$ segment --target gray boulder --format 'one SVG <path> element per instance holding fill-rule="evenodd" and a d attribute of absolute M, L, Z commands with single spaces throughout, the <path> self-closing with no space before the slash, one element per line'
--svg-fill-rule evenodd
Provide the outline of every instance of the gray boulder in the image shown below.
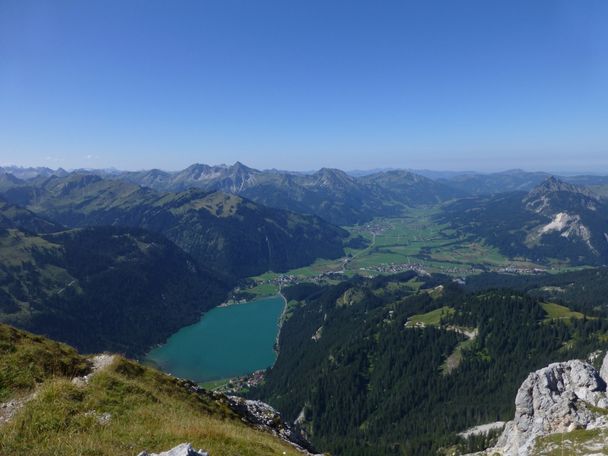
<path fill-rule="evenodd" d="M 209 453 L 202 450 L 195 450 L 190 443 L 183 443 L 165 452 L 159 453 L 149 453 L 144 451 L 138 454 L 138 456 L 209 456 Z"/>
<path fill-rule="evenodd" d="M 229 405 L 235 411 L 246 421 L 259 429 L 269 432 L 289 443 L 305 454 L 316 454 L 316 451 L 300 432 L 297 431 L 283 421 L 280 414 L 273 408 L 269 405 L 263 402 L 255 400 L 249 400 L 236 396 L 228 396 Z"/>

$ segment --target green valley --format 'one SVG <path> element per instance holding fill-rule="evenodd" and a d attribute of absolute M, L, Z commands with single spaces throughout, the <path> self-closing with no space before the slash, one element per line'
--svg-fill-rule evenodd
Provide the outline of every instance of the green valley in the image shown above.
<path fill-rule="evenodd" d="M 360 276 L 371 277 L 380 274 L 392 274 L 411 270 L 423 273 L 440 273 L 458 277 L 464 277 L 490 271 L 519 274 L 534 274 L 541 271 L 555 273 L 569 269 L 569 264 L 553 260 L 550 265 L 537 263 L 521 258 L 510 258 L 500 253 L 498 249 L 472 236 L 466 235 L 436 220 L 442 209 L 437 206 L 409 210 L 407 217 L 391 218 L 378 218 L 366 224 L 342 227 L 349 232 L 349 237 L 345 242 L 345 256 L 334 260 L 319 259 L 308 266 L 292 269 L 284 273 L 269 272 L 253 277 L 239 287 L 239 293 L 258 295 L 273 295 L 281 285 L 313 280 L 328 283 L 335 283 L 346 277 Z"/>

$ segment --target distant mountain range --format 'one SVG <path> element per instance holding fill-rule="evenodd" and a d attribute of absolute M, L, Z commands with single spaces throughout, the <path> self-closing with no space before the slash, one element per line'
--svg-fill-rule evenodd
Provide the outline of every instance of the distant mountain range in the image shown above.
<path fill-rule="evenodd" d="M 376 216 L 394 216 L 401 213 L 403 206 L 414 206 L 444 201 L 462 195 L 462 192 L 410 172 L 397 170 L 374 173 L 359 177 L 354 177 L 340 170 L 324 168 L 310 174 L 299 174 L 277 170 L 263 171 L 250 168 L 238 162 L 231 166 L 214 166 L 196 164 L 174 174 L 156 170 L 120 174 L 114 177 L 162 191 L 182 191 L 189 188 L 197 188 L 209 191 L 219 191 L 239 195 L 270 207 L 317 215 L 336 225 L 349 225 L 370 220 Z"/>
<path fill-rule="evenodd" d="M 456 229 L 484 240 L 490 244 L 496 246 L 506 255 L 513 257 L 521 256 L 539 262 L 544 262 L 548 258 L 556 258 L 569 261 L 573 264 L 608 264 L 608 203 L 588 189 L 562 181 L 554 177 L 550 177 L 528 192 L 519 191 L 488 196 L 480 196 L 461 199 L 445 207 L 438 220 L 449 224 Z"/>
<path fill-rule="evenodd" d="M 238 195 L 269 207 L 318 216 L 335 225 L 350 225 L 368 221 L 377 216 L 399 216 L 405 208 L 441 202 L 466 195 L 462 191 L 405 170 L 391 170 L 354 177 L 340 170 L 324 168 L 310 174 L 273 170 L 259 171 L 238 162 L 230 166 L 214 166 L 195 164 L 179 172 L 168 172 L 156 169 L 136 172 L 89 171 L 85 174 L 93 174 L 106 178 L 125 181 L 162 192 L 180 192 L 194 188 L 209 192 L 216 191 Z M 7 168 L 3 177 L 0 173 L 0 191 L 20 186 L 27 186 L 29 182 L 16 180 Z M 44 169 L 38 176 L 33 178 L 35 185 L 42 184 L 41 178 L 49 178 L 48 170 Z M 20 175 L 31 175 L 37 170 L 26 172 L 22 170 Z M 66 177 L 62 169 L 57 177 Z"/>
<path fill-rule="evenodd" d="M 315 184 L 315 179 L 310 177 L 328 170 L 300 172 L 274 169 L 258 170 L 237 162 L 232 165 L 216 165 L 194 164 L 180 171 L 165 171 L 156 169 L 137 171 L 123 171 L 112 168 L 104 169 L 77 169 L 69 171 L 59 168 L 55 170 L 45 167 L 24 167 L 10 166 L 0 167 L 0 189 L 3 175 L 9 174 L 21 180 L 26 180 L 37 176 L 48 177 L 54 175 L 62 177 L 72 172 L 84 174 L 95 174 L 105 177 L 123 178 L 138 184 L 164 191 L 180 191 L 191 187 L 227 191 L 234 193 L 272 181 L 271 175 L 276 179 L 280 176 L 300 176 L 299 182 L 308 187 Z M 377 168 L 368 170 L 353 170 L 344 172 L 336 169 L 329 169 L 333 172 L 350 176 L 355 180 L 372 175 L 388 174 L 397 172 L 403 175 L 417 175 L 441 183 L 470 195 L 493 194 L 519 190 L 528 191 L 550 176 L 555 176 L 566 182 L 584 186 L 597 187 L 608 186 L 608 175 L 601 175 L 594 173 L 583 174 L 542 172 L 538 171 L 532 172 L 519 169 L 514 169 L 498 172 L 486 173 L 471 171 L 441 171 L 422 169 Z"/>
<path fill-rule="evenodd" d="M 131 172 L 108 170 L 68 173 L 62 169 L 55 174 L 47 168 L 20 169 L 18 174 L 30 177 L 22 179 L 4 170 L 0 175 L 0 190 L 10 202 L 27 208 L 48 219 L 67 226 L 118 225 L 143 228 L 161 233 L 191 254 L 200 262 L 231 277 L 251 276 L 269 270 L 285 270 L 314 261 L 318 257 L 335 258 L 343 254 L 341 239 L 347 234 L 333 225 L 350 225 L 367 222 L 375 217 L 394 217 L 408 214 L 411 208 L 438 204 L 442 211 L 437 220 L 498 247 L 509 257 L 522 257 L 543 263 L 549 258 L 558 258 L 576 264 L 606 264 L 608 260 L 608 233 L 604 195 L 608 193 L 608 177 L 588 175 L 554 178 L 549 173 L 514 170 L 490 174 L 469 173 L 435 174 L 435 180 L 407 170 L 386 170 L 353 176 L 339 170 L 324 168 L 312 173 L 295 173 L 277 170 L 257 170 L 238 163 L 215 166 L 196 164 L 177 172 L 154 170 Z M 536 200 L 548 201 L 549 206 L 539 209 Z"/>
<path fill-rule="evenodd" d="M 514 191 L 528 191 L 555 174 L 543 172 L 528 172 L 518 169 L 501 172 L 488 174 L 470 173 L 453 175 L 448 178 L 443 177 L 438 179 L 451 187 L 456 188 L 471 195 L 485 195 L 509 192 Z M 560 180 L 567 182 L 592 188 L 597 194 L 605 194 L 608 184 L 608 176 L 586 175 L 580 175 L 576 176 L 571 175 L 567 176 L 558 176 Z"/>

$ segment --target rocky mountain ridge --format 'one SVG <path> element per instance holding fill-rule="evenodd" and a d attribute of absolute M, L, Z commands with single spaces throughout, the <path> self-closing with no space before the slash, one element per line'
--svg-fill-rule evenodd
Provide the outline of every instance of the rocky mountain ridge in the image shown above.
<path fill-rule="evenodd" d="M 608 209 L 603 201 L 586 188 L 564 182 L 554 177 L 550 177 L 528 193 L 522 201 L 528 211 L 549 217 L 550 221 L 532 229 L 525 240 L 528 245 L 533 245 L 542 242 L 542 238 L 554 234 L 564 239 L 579 242 L 585 246 L 592 255 L 599 256 L 608 238 L 605 222 L 608 216 Z"/>
<path fill-rule="evenodd" d="M 436 173 L 403 169 L 388 169 L 359 173 L 348 173 L 338 169 L 324 168 L 309 172 L 297 172 L 272 169 L 262 170 L 251 168 L 237 161 L 232 165 L 211 165 L 196 163 L 178 171 L 167 171 L 156 169 L 136 171 L 123 171 L 111 169 L 95 169 L 66 171 L 62 169 L 5 167 L 0 169 L 0 192 L 41 182 L 52 176 L 65 177 L 71 174 L 93 174 L 106 178 L 125 181 L 163 192 L 179 192 L 192 188 L 208 191 L 220 191 L 245 197 L 270 207 L 317 215 L 334 224 L 347 225 L 365 222 L 377 216 L 393 216 L 401 214 L 405 208 L 439 203 L 472 195 L 493 195 L 506 192 L 529 191 L 551 177 L 550 173 L 515 170 L 487 174 L 477 173 Z M 560 181 L 587 186 L 598 196 L 608 193 L 608 176 L 581 175 L 577 176 L 559 176 Z"/>
<path fill-rule="evenodd" d="M 467 194 L 449 186 L 406 170 L 393 170 L 360 176 L 353 176 L 339 169 L 323 168 L 311 173 L 302 173 L 274 170 L 258 170 L 237 162 L 232 165 L 209 165 L 196 163 L 180 171 L 170 172 L 157 169 L 138 171 L 80 170 L 70 174 L 91 174 L 142 186 L 161 192 L 182 192 L 193 188 L 208 192 L 222 192 L 240 196 L 269 207 L 319 216 L 335 225 L 349 225 L 368 221 L 377 216 L 398 216 L 404 208 L 441 202 Z M 69 177 L 68 173 L 59 169 L 56 175 L 50 170 L 7 168 L 3 175 L 0 167 L 0 192 L 33 184 L 40 185 L 50 177 Z M 12 171 L 29 179 L 17 179 L 11 175 Z"/>
<path fill-rule="evenodd" d="M 157 170 L 137 173 L 125 173 L 116 177 L 164 191 L 180 191 L 190 188 L 198 188 L 208 191 L 221 191 L 242 196 L 267 206 L 317 215 L 335 224 L 342 225 L 366 221 L 376 216 L 398 215 L 401 204 L 413 206 L 447 200 L 460 192 L 421 176 L 403 170 L 358 177 L 352 176 L 338 169 L 323 168 L 311 173 L 297 173 L 273 170 L 257 170 L 237 162 L 233 165 L 211 166 L 197 163 L 177 173 L 162 173 Z"/>

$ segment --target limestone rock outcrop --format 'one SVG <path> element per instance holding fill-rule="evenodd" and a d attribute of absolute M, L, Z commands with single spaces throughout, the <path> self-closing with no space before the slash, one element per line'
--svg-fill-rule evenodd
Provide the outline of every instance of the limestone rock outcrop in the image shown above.
<path fill-rule="evenodd" d="M 272 433 L 283 440 L 288 442 L 306 455 L 314 455 L 316 452 L 309 442 L 298 432 L 282 420 L 281 415 L 271 406 L 261 401 L 249 400 L 236 396 L 227 396 L 230 407 L 243 417 L 243 420 L 246 421 L 260 429 Z"/>
<path fill-rule="evenodd" d="M 608 380 L 608 354 L 600 372 L 586 362 L 575 360 L 552 364 L 529 375 L 518 390 L 515 402 L 516 409 L 514 420 L 507 423 L 495 447 L 487 450 L 485 454 L 498 454 L 506 456 L 525 456 L 530 455 L 538 438 L 549 434 L 570 432 L 576 429 L 589 429 L 608 428 L 608 400 L 606 380 Z"/>

